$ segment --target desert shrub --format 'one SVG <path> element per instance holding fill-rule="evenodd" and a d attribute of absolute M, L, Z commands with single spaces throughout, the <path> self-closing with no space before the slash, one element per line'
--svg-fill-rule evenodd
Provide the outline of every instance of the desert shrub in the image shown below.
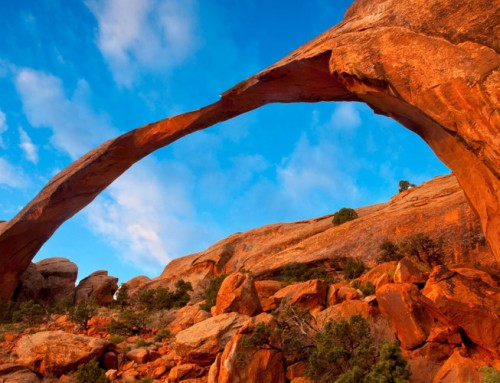
<path fill-rule="evenodd" d="M 406 180 L 400 180 L 398 186 L 399 186 L 398 190 L 399 192 L 400 193 L 407 190 L 411 187 L 415 187 L 416 185 Z"/>
<path fill-rule="evenodd" d="M 121 309 L 123 309 L 129 305 L 129 297 L 128 290 L 129 292 L 129 287 L 126 283 L 122 283 L 119 288 L 116 294 L 116 296 L 115 305 Z"/>
<path fill-rule="evenodd" d="M 137 339 L 136 346 L 137 348 L 144 347 L 146 347 L 150 345 L 151 343 L 146 341 L 143 339 L 139 339 L 138 341 Z"/>
<path fill-rule="evenodd" d="M 241 346 L 244 351 L 260 349 L 273 349 L 283 352 L 286 360 L 293 360 L 295 361 L 306 360 L 312 350 L 313 341 L 316 330 L 311 324 L 312 317 L 307 310 L 302 310 L 295 306 L 288 305 L 283 301 L 279 308 L 273 314 L 276 320 L 275 324 L 272 325 L 259 322 L 250 334 L 246 334 L 242 339 Z M 244 361 L 244 355 L 239 355 L 239 363 Z"/>
<path fill-rule="evenodd" d="M 352 316 L 349 320 L 329 321 L 322 330 L 317 333 L 314 340 L 315 349 L 308 359 L 308 366 L 306 370 L 306 376 L 314 381 L 325 382 L 359 382 L 363 376 L 369 373 L 376 360 L 376 351 L 373 345 L 370 332 L 370 328 L 367 321 L 358 314 Z"/>
<path fill-rule="evenodd" d="M 154 381 L 153 377 L 145 377 L 141 379 L 140 383 L 153 383 Z"/>
<path fill-rule="evenodd" d="M 365 270 L 365 266 L 363 262 L 361 260 L 357 260 L 351 257 L 346 257 L 342 265 L 342 269 L 343 275 L 346 280 L 357 278 L 363 274 Z"/>
<path fill-rule="evenodd" d="M 338 226 L 344 223 L 355 219 L 359 217 L 357 213 L 354 209 L 350 208 L 341 208 L 340 210 L 334 213 L 333 217 L 332 222 L 334 226 Z"/>
<path fill-rule="evenodd" d="M 0 323 L 9 323 L 13 321 L 12 317 L 15 309 L 15 303 L 10 300 L 4 303 L 0 302 Z"/>
<path fill-rule="evenodd" d="M 442 249 L 442 241 L 435 242 L 435 241 L 423 233 L 419 233 L 404 240 L 401 247 L 406 255 L 416 258 L 420 262 L 426 264 L 432 267 L 442 264 L 444 256 Z"/>
<path fill-rule="evenodd" d="M 227 276 L 226 274 L 222 274 L 211 279 L 207 288 L 205 291 L 205 303 L 200 305 L 200 309 L 207 311 L 210 311 L 211 307 L 215 305 L 218 292 L 222 283 Z"/>
<path fill-rule="evenodd" d="M 329 281 L 330 279 L 324 267 L 316 267 L 303 263 L 293 262 L 287 264 L 281 269 L 277 279 L 285 283 L 289 283 L 302 282 L 314 279 L 318 279 L 325 280 Z"/>
<path fill-rule="evenodd" d="M 355 288 L 360 290 L 363 294 L 365 296 L 367 296 L 375 294 L 375 287 L 372 282 L 369 281 L 365 284 L 361 284 L 358 280 L 354 280 L 351 284 L 351 286 Z"/>
<path fill-rule="evenodd" d="M 147 318 L 146 314 L 142 312 L 138 312 L 130 310 L 125 310 L 120 313 L 118 320 L 112 319 L 110 323 L 107 328 L 108 333 L 112 334 L 123 335 L 131 335 L 138 334 L 142 332 L 146 329 L 146 322 Z"/>
<path fill-rule="evenodd" d="M 109 341 L 115 344 L 118 344 L 123 342 L 126 338 L 126 337 L 122 335 L 115 334 L 110 336 Z"/>
<path fill-rule="evenodd" d="M 188 292 L 193 290 L 191 283 L 181 279 L 176 282 L 175 287 L 175 291 L 171 292 L 168 288 L 160 287 L 153 289 L 147 289 L 143 290 L 138 294 L 137 299 L 142 309 L 152 312 L 166 309 L 170 309 L 184 307 L 190 300 L 190 296 Z"/>
<path fill-rule="evenodd" d="M 500 371 L 492 367 L 487 366 L 483 366 L 479 370 L 481 374 L 481 382 L 484 383 L 496 383 L 500 382 Z"/>
<path fill-rule="evenodd" d="M 89 299 L 80 301 L 78 304 L 72 307 L 69 313 L 69 319 L 76 324 L 82 328 L 87 329 L 88 322 L 97 312 L 97 304 L 96 300 L 94 296 L 90 296 Z"/>
<path fill-rule="evenodd" d="M 110 383 L 110 381 L 105 375 L 104 369 L 100 368 L 98 363 L 95 359 L 85 364 L 80 365 L 77 370 L 75 376 L 78 383 L 87 383 L 91 382 L 96 383 Z"/>
<path fill-rule="evenodd" d="M 31 300 L 21 303 L 18 309 L 13 312 L 12 319 L 15 323 L 21 321 L 26 323 L 31 326 L 41 323 L 45 318 L 47 313 L 45 309 L 40 305 Z"/>
<path fill-rule="evenodd" d="M 165 339 L 171 338 L 172 336 L 171 332 L 167 329 L 164 329 L 158 333 L 154 336 L 154 341 L 156 342 L 160 342 Z"/>
<path fill-rule="evenodd" d="M 409 382 L 410 375 L 410 371 L 408 363 L 402 355 L 401 349 L 397 341 L 393 342 L 387 342 L 383 343 L 380 349 L 378 360 L 372 368 L 370 373 L 364 378 L 364 383 L 404 383 Z"/>
<path fill-rule="evenodd" d="M 377 259 L 377 263 L 381 263 L 393 261 L 398 261 L 404 257 L 402 251 L 398 245 L 386 238 L 379 246 L 379 254 Z"/>
<path fill-rule="evenodd" d="M 69 314 L 72 309 L 74 306 L 74 300 L 73 296 L 68 296 L 61 299 L 51 308 L 51 312 L 57 314 Z"/>

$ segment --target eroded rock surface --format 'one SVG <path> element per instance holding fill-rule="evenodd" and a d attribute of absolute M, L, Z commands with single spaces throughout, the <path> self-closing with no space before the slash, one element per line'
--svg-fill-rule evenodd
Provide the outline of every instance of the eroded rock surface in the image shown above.
<path fill-rule="evenodd" d="M 273 102 L 363 101 L 378 113 L 390 116 L 422 137 L 444 163 L 450 167 L 478 215 L 496 261 L 500 261 L 500 149 L 498 96 L 500 87 L 498 23 L 499 3 L 488 0 L 461 1 L 447 0 L 358 0 L 348 10 L 343 21 L 295 51 L 277 63 L 250 78 L 223 94 L 218 102 L 201 109 L 144 126 L 107 142 L 85 155 L 54 177 L 40 193 L 15 217 L 0 226 L 0 252 L 2 259 L 0 279 L 0 298 L 5 301 L 11 297 L 21 274 L 39 249 L 61 224 L 92 201 L 98 194 L 132 165 L 152 152 L 188 134 Z"/>

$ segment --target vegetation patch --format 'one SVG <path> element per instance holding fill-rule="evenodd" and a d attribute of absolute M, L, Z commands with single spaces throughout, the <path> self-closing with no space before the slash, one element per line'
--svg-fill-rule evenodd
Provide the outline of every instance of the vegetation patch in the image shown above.
<path fill-rule="evenodd" d="M 276 279 L 287 284 L 299 282 L 303 282 L 315 279 L 319 279 L 331 282 L 331 278 L 324 267 L 315 267 L 311 265 L 304 263 L 293 262 L 287 264 L 280 270 L 279 274 Z"/>
<path fill-rule="evenodd" d="M 207 288 L 205 291 L 205 303 L 199 305 L 200 309 L 210 312 L 211 307 L 212 307 L 216 304 L 216 300 L 218 292 L 222 283 L 227 276 L 226 274 L 222 274 L 211 279 Z"/>
<path fill-rule="evenodd" d="M 354 209 L 350 208 L 341 208 L 340 210 L 334 213 L 333 217 L 332 222 L 334 226 L 338 226 L 349 221 L 351 221 L 359 217 L 357 213 Z"/>

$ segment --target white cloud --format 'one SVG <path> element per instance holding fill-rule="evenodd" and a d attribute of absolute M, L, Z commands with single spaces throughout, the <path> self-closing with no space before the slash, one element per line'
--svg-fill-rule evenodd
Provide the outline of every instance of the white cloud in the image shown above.
<path fill-rule="evenodd" d="M 38 151 L 36 145 L 34 145 L 31 139 L 24 129 L 20 128 L 19 126 L 20 146 L 19 144 L 20 147 L 24 152 L 28 160 L 33 163 L 36 164 L 38 163 Z"/>
<path fill-rule="evenodd" d="M 334 111 L 331 117 L 331 123 L 335 129 L 340 131 L 351 132 L 355 130 L 360 126 L 361 126 L 362 120 L 356 104 L 352 102 L 345 102 L 341 103 L 337 103 Z"/>
<path fill-rule="evenodd" d="M 0 148 L 5 148 L 5 144 L 2 138 L 2 134 L 7 131 L 8 127 L 6 121 L 6 115 L 0 109 Z"/>
<path fill-rule="evenodd" d="M 118 0 L 88 0 L 86 4 L 98 21 L 98 33 L 97 44 L 109 66 L 117 83 L 126 86 L 131 86 L 139 71 L 145 71 L 161 72 L 182 62 L 192 53 L 196 46 L 195 37 L 196 33 L 195 8 L 194 0 L 129 0 L 125 2 Z"/>
<path fill-rule="evenodd" d="M 49 127 L 53 133 L 51 141 L 55 147 L 67 153 L 74 159 L 116 134 L 109 124 L 106 117 L 95 112 L 89 104 L 89 86 L 83 79 L 79 81 L 74 92 L 70 96 L 66 94 L 62 81 L 57 77 L 46 73 L 29 69 L 23 69 L 17 73 L 15 80 L 17 90 L 21 97 L 24 111 L 30 124 L 35 127 Z"/>
<path fill-rule="evenodd" d="M 207 239 L 207 229 L 197 223 L 194 209 L 188 197 L 191 181 L 191 174 L 178 163 L 154 163 L 154 159 L 150 158 L 144 162 L 137 164 L 110 186 L 107 193 L 97 198 L 86 210 L 86 215 L 92 230 L 101 236 L 113 246 L 124 260 L 149 273 L 156 276 L 163 267 L 173 258 L 186 254 L 193 245 Z M 163 183 L 162 179 L 169 179 L 169 184 Z M 155 174 L 162 174 L 161 179 Z"/>
<path fill-rule="evenodd" d="M 12 188 L 21 189 L 27 187 L 29 183 L 22 169 L 9 163 L 9 162 L 2 158 L 0 158 L 0 185 L 4 185 Z"/>

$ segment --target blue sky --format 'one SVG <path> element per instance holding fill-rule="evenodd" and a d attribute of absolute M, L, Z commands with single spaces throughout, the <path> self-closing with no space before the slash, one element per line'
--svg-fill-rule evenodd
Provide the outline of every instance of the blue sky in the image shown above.
<path fill-rule="evenodd" d="M 0 44 L 0 219 L 9 220 L 59 171 L 89 150 L 108 139 L 141 125 L 214 102 L 223 91 L 271 64 L 341 20 L 351 1 L 312 0 L 308 1 L 208 0 L 21 0 L 0 2 L 0 20 L 4 31 Z M 140 274 L 159 276 L 167 261 L 205 248 L 232 233 L 275 222 L 287 222 L 328 214 L 344 206 L 355 207 L 386 201 L 396 192 L 399 179 L 407 179 L 417 184 L 448 171 L 420 138 L 386 117 L 376 116 L 366 105 L 351 103 L 321 103 L 311 104 L 271 105 L 185 138 L 153 154 L 123 175 L 89 206 L 63 225 L 40 251 L 35 260 L 53 256 L 64 256 L 79 264 L 79 279 L 98 269 L 107 269 L 122 282 Z"/>

